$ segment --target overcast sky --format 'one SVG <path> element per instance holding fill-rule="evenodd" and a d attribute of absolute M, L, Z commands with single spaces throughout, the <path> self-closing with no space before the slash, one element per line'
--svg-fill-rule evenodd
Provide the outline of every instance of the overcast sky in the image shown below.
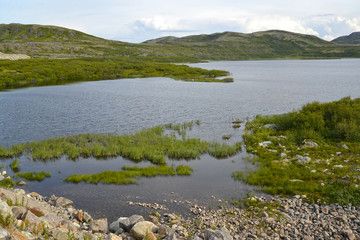
<path fill-rule="evenodd" d="M 103 38 L 137 43 L 150 39 L 166 36 L 181 36 L 229 31 L 248 33 L 266 30 L 276 29 L 315 35 L 321 38 L 328 40 L 360 30 L 360 0 L 180 0 L 55 0 L 0 0 L 0 23 L 40 24 L 61 26 L 85 32 Z"/>

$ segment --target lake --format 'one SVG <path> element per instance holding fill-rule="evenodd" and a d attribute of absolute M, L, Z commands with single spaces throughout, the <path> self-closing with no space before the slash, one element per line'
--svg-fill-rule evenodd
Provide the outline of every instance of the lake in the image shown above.
<path fill-rule="evenodd" d="M 327 102 L 349 96 L 353 98 L 360 97 L 360 59 L 339 59 L 335 60 L 283 60 L 216 62 L 192 64 L 189 66 L 230 71 L 235 83 L 201 83 L 176 81 L 166 78 L 128 79 L 76 83 L 68 85 L 31 88 L 0 92 L 0 145 L 8 147 L 15 144 L 55 137 L 86 133 L 105 133 L 124 134 L 166 123 L 181 123 L 187 121 L 200 120 L 202 124 L 193 128 L 189 135 L 207 140 L 223 142 L 222 136 L 229 133 L 232 137 L 227 142 L 232 143 L 242 140 L 243 126 L 239 129 L 233 129 L 231 122 L 238 118 L 245 120 L 253 118 L 256 114 L 278 114 L 301 108 L 303 104 L 314 101 Z M 253 187 L 232 180 L 231 173 L 237 170 L 249 171 L 255 167 L 242 158 L 247 154 L 243 151 L 232 158 L 218 160 L 206 155 L 197 160 L 187 161 L 169 161 L 170 165 L 186 164 L 192 166 L 195 170 L 191 177 L 160 177 L 140 180 L 138 185 L 112 185 L 68 184 L 61 180 L 74 173 L 94 173 L 106 170 L 120 170 L 122 166 L 136 164 L 120 157 L 103 160 L 87 159 L 69 160 L 64 157 L 54 161 L 42 162 L 34 162 L 26 156 L 21 156 L 20 171 L 48 171 L 52 173 L 52 177 L 40 183 L 29 182 L 29 186 L 23 187 L 27 191 L 35 191 L 46 196 L 54 195 L 67 197 L 75 201 L 75 207 L 87 210 L 95 217 L 107 217 L 111 220 L 137 213 L 141 214 L 150 213 L 152 209 L 135 206 L 128 206 L 127 201 L 161 204 L 175 212 L 186 213 L 186 200 L 213 206 L 218 206 L 217 199 L 236 199 L 245 196 L 247 192 L 257 192 Z M 3 159 L 3 169 L 11 173 L 10 167 L 11 159 Z M 149 162 L 144 161 L 139 166 L 148 166 Z"/>

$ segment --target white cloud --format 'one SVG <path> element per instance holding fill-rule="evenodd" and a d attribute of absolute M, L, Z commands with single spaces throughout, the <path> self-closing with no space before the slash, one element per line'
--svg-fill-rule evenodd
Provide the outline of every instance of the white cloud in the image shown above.
<path fill-rule="evenodd" d="M 173 30 L 174 28 L 174 24 L 169 22 L 169 20 L 162 16 L 157 15 L 152 18 L 141 18 L 140 20 L 136 21 L 136 26 L 141 27 L 147 29 L 158 31 L 164 31 Z"/>

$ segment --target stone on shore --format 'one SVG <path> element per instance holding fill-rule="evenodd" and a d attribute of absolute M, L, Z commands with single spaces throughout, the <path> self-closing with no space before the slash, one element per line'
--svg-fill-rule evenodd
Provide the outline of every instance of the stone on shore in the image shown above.
<path fill-rule="evenodd" d="M 130 232 L 133 236 L 134 238 L 138 240 L 142 240 L 148 233 L 152 232 L 156 232 L 158 231 L 158 227 L 154 224 L 152 222 L 146 221 L 143 221 L 136 223 L 132 228 Z"/>
<path fill-rule="evenodd" d="M 205 236 L 204 240 L 233 240 L 233 238 L 230 234 L 230 233 L 227 229 L 223 228 L 220 230 L 215 230 L 215 231 L 210 229 L 206 229 L 204 232 L 204 236 Z"/>
<path fill-rule="evenodd" d="M 100 219 L 91 221 L 90 224 L 90 229 L 91 229 L 93 233 L 107 233 L 108 231 L 108 223 L 107 218 L 102 218 Z"/>
<path fill-rule="evenodd" d="M 55 203 L 56 207 L 60 207 L 67 208 L 71 206 L 72 206 L 73 203 L 74 202 L 68 199 L 63 197 L 60 197 L 56 199 Z"/>
<path fill-rule="evenodd" d="M 9 215 L 12 216 L 13 216 L 12 210 L 11 209 L 6 202 L 0 199 L 0 213 L 4 218 Z"/>
<path fill-rule="evenodd" d="M 125 230 L 125 231 L 129 232 L 136 223 L 144 221 L 144 218 L 140 215 L 133 215 L 128 218 L 126 217 L 122 217 L 118 219 L 119 223 L 119 226 Z"/>

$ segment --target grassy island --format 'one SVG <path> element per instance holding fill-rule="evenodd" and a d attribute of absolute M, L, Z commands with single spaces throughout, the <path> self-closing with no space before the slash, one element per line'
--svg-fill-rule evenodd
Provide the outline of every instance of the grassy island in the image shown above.
<path fill-rule="evenodd" d="M 338 101 L 329 103 L 321 103 L 317 102 L 306 104 L 301 110 L 274 116 L 257 116 L 255 120 L 247 123 L 244 137 L 247 151 L 253 154 L 252 161 L 258 165 L 258 169 L 250 173 L 236 172 L 232 175 L 235 179 L 242 180 L 250 184 L 261 186 L 266 193 L 290 196 L 295 194 L 306 195 L 309 201 L 319 201 L 319 202 L 360 205 L 360 178 L 360 99 L 352 99 L 348 97 Z"/>

